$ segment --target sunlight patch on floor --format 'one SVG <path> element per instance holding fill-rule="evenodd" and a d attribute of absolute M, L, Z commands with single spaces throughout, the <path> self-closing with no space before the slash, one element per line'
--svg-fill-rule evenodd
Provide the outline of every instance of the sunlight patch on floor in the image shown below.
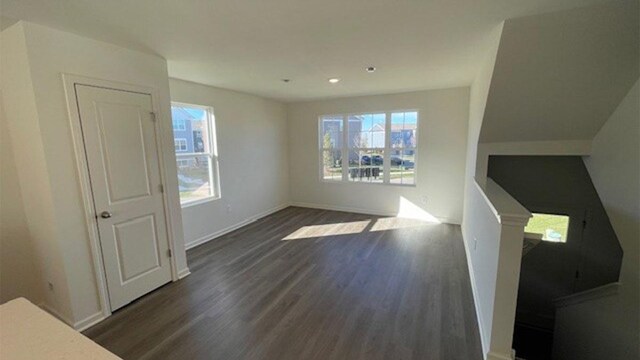
<path fill-rule="evenodd" d="M 406 198 L 401 196 L 399 200 L 399 204 L 397 217 L 380 218 L 373 220 L 368 220 L 328 224 L 310 225 L 302 227 L 282 239 L 284 241 L 342 235 L 347 235 L 361 233 L 367 231 L 374 232 L 400 229 L 416 227 L 431 224 L 441 224 L 440 220 Z"/>
<path fill-rule="evenodd" d="M 422 226 L 433 223 L 415 219 L 403 218 L 392 217 L 388 218 L 383 218 L 377 219 L 369 231 L 375 232 L 376 231 L 384 231 L 400 229 L 416 227 Z"/>
<path fill-rule="evenodd" d="M 372 220 L 366 220 L 364 221 L 346 222 L 342 223 L 328 224 L 304 226 L 282 239 L 283 240 L 292 240 L 310 238 L 329 236 L 354 234 L 363 232 Z"/>

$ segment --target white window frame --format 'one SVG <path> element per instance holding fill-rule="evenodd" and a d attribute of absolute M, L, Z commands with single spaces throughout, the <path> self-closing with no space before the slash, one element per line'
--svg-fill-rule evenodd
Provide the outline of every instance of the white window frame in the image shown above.
<path fill-rule="evenodd" d="M 344 149 L 344 141 L 346 140 L 344 124 L 344 118 L 342 118 L 342 140 L 343 146 L 340 148 L 333 148 L 329 149 L 324 147 L 324 141 L 322 132 L 323 124 L 323 117 L 335 117 L 332 115 L 324 115 L 320 117 L 318 130 L 319 146 L 319 173 L 321 181 L 330 182 L 338 182 L 342 181 L 345 177 L 344 156 L 345 156 Z M 340 150 L 342 154 L 342 179 L 324 179 L 324 152 L 332 150 Z M 335 115 L 336 118 L 344 116 L 342 115 Z"/>
<path fill-rule="evenodd" d="M 398 109 L 390 111 L 367 111 L 342 114 L 323 114 L 318 117 L 318 166 L 319 181 L 329 183 L 341 183 L 369 185 L 380 185 L 410 187 L 416 187 L 418 183 L 418 166 L 420 114 L 420 109 Z M 348 158 L 345 162 L 345 158 L 349 153 L 349 136 L 348 119 L 352 116 L 370 115 L 371 114 L 385 114 L 385 141 L 383 167 L 383 182 L 371 182 L 349 181 L 349 163 Z M 391 114 L 396 113 L 404 113 L 407 112 L 416 112 L 415 144 L 412 148 L 414 149 L 414 180 L 413 184 L 399 184 L 390 182 L 390 167 L 391 150 L 394 150 L 391 146 Z M 339 118 L 342 117 L 342 146 L 340 149 L 342 153 L 342 179 L 324 179 L 324 163 L 323 154 L 325 149 L 323 147 L 323 118 Z M 371 147 L 366 149 L 383 149 Z"/>
<path fill-rule="evenodd" d="M 219 157 L 217 143 L 217 138 L 214 111 L 213 107 L 186 103 L 178 102 L 171 102 L 171 106 L 196 108 L 204 110 L 207 115 L 207 119 L 206 123 L 208 136 L 209 146 L 208 152 L 196 153 L 176 152 L 176 160 L 180 160 L 183 158 L 197 156 L 207 156 L 209 163 L 209 177 L 211 185 L 212 194 L 206 197 L 187 201 L 181 201 L 182 208 L 184 208 L 208 202 L 222 198 L 219 170 Z"/>
<path fill-rule="evenodd" d="M 188 149 L 188 143 L 186 138 L 174 138 L 174 145 L 175 151 L 176 153 L 181 152 L 186 152 Z M 184 146 L 181 145 L 184 144 Z M 184 150 L 181 149 L 184 148 Z"/>
<path fill-rule="evenodd" d="M 175 131 L 186 131 L 186 123 L 184 119 L 178 119 L 174 122 L 172 119 L 173 129 Z M 175 125 L 178 124 L 178 126 Z"/>

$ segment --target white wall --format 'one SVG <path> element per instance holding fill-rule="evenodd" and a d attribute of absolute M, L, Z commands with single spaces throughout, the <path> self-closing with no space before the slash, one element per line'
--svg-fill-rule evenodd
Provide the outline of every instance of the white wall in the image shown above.
<path fill-rule="evenodd" d="M 467 149 L 465 167 L 465 210 L 467 207 L 467 198 L 469 194 L 473 189 L 475 177 L 479 177 L 481 182 L 484 181 L 483 176 L 476 171 L 476 166 L 478 155 L 478 144 L 483 121 L 486 104 L 490 89 L 491 81 L 501 37 L 504 23 L 500 23 L 492 32 L 492 37 L 491 48 L 488 49 L 479 71 L 470 88 L 469 123 L 467 137 Z"/>
<path fill-rule="evenodd" d="M 400 200 L 403 197 L 442 221 L 459 224 L 462 218 L 462 210 L 469 98 L 469 88 L 456 88 L 387 95 L 355 97 L 288 104 L 291 199 L 294 204 L 323 207 L 389 215 L 398 213 Z M 417 172 L 417 186 L 409 187 L 375 184 L 320 182 L 319 175 L 318 117 L 322 115 L 395 110 L 401 109 L 419 109 Z M 427 196 L 427 203 L 420 202 L 423 196 Z"/>
<path fill-rule="evenodd" d="M 510 19 L 506 20 L 491 84 L 491 93 L 487 101 L 484 122 L 480 137 L 482 142 L 519 142 L 579 140 L 591 140 L 632 86 L 639 73 L 638 49 L 640 45 L 639 1 L 635 0 L 610 1 L 597 5 Z"/>
<path fill-rule="evenodd" d="M 250 95 L 170 78 L 171 97 L 173 101 L 210 106 L 214 109 L 218 148 L 222 198 L 201 204 L 186 207 L 182 210 L 185 244 L 189 247 L 206 241 L 251 220 L 288 205 L 289 201 L 289 182 L 286 109 L 284 104 Z"/>
<path fill-rule="evenodd" d="M 465 165 L 462 231 L 476 307 L 484 355 L 488 352 L 491 328 L 491 317 L 493 306 L 492 296 L 479 294 L 480 289 L 495 289 L 494 267 L 497 266 L 497 258 L 498 254 L 496 242 L 499 237 L 497 230 L 498 224 L 493 224 L 488 216 L 481 196 L 475 182 L 479 135 L 481 130 L 485 107 L 490 88 L 491 80 L 503 24 L 500 24 L 493 32 L 493 42 L 470 89 L 469 122 L 467 137 L 467 148 Z M 474 234 L 483 234 L 486 239 L 481 246 L 481 253 L 475 255 L 476 261 L 471 260 L 471 251 L 474 247 Z"/>
<path fill-rule="evenodd" d="M 486 359 L 509 355 L 508 350 L 512 336 L 513 325 L 504 327 L 505 323 L 513 322 L 515 317 L 515 308 L 520 259 L 500 258 L 501 246 L 505 244 L 510 252 L 516 251 L 510 243 L 500 244 L 505 239 L 509 239 L 523 230 L 510 226 L 506 229 L 497 221 L 487 205 L 487 199 L 478 185 L 484 186 L 486 182 L 486 167 L 479 148 L 479 140 L 484 118 L 486 104 L 491 90 L 491 83 L 498 51 L 500 44 L 504 23 L 500 23 L 491 34 L 491 46 L 487 52 L 470 90 L 469 125 L 467 136 L 467 144 L 462 231 L 478 320 L 483 351 L 483 355 Z M 511 269 L 511 273 L 500 274 L 500 269 L 515 267 L 513 260 L 517 260 L 517 268 Z M 508 309 L 501 309 L 506 304 Z M 502 275 L 502 280 L 498 279 Z"/>
<path fill-rule="evenodd" d="M 607 122 L 593 140 L 591 156 L 584 159 L 587 168 L 620 242 L 624 252 L 620 281 L 625 287 L 630 286 L 631 292 L 637 295 L 640 284 L 640 151 L 640 86 L 638 80 Z"/>
<path fill-rule="evenodd" d="M 584 160 L 591 177 L 624 252 L 620 277 L 621 286 L 617 295 L 562 308 L 556 314 L 556 327 L 554 343 L 554 356 L 558 359 L 604 359 L 636 359 L 640 357 L 638 344 L 640 311 L 638 304 L 640 304 L 640 178 L 640 86 L 637 80 L 633 87 L 595 137 L 592 144 L 592 154 Z"/>
<path fill-rule="evenodd" d="M 56 226 L 54 219 L 53 203 L 43 144 L 40 140 L 41 131 L 34 92 L 23 23 L 18 23 L 0 32 L 0 42 L 2 58 L 0 65 L 0 86 L 2 90 L 5 120 L 9 135 L 9 141 L 12 146 L 13 157 L 25 215 L 29 233 L 35 249 L 34 256 L 38 264 L 37 268 L 41 269 L 43 281 L 53 285 L 54 289 L 50 291 L 40 291 L 44 296 L 43 305 L 68 322 L 73 323 L 71 306 L 64 263 L 60 250 L 55 240 Z M 20 217 L 20 208 L 16 207 L 2 210 L 15 212 L 2 215 Z M 20 279 L 4 280 L 14 282 Z M 12 274 L 2 273 L 6 277 Z M 30 166 L 20 166 L 26 163 Z"/>
<path fill-rule="evenodd" d="M 470 213 L 474 215 L 465 218 L 465 226 L 470 230 L 464 239 L 465 247 L 482 344 L 484 359 L 510 359 L 512 339 L 516 308 L 524 229 L 531 214 L 502 188 L 489 178 L 483 186 L 475 181 L 467 199 Z"/>
<path fill-rule="evenodd" d="M 47 291 L 46 305 L 71 324 L 77 326 L 100 315 L 100 310 L 78 177 L 61 74 L 66 73 L 145 86 L 154 88 L 158 95 L 156 99 L 162 131 L 163 162 L 168 175 L 166 186 L 171 208 L 172 236 L 176 245 L 175 254 L 179 269 L 186 269 L 186 262 L 177 190 L 176 166 L 173 145 L 167 67 L 164 59 L 26 22 L 20 22 L 2 32 L 3 59 L 2 66 L 2 84 L 4 101 L 29 228 L 32 235 L 40 246 L 40 254 L 45 280 L 52 283 L 54 291 Z"/>
<path fill-rule="evenodd" d="M 464 237 L 467 258 L 478 322 L 484 354 L 489 351 L 492 325 L 498 260 L 500 234 L 501 228 L 480 190 L 474 183 L 465 200 L 469 211 L 475 215 L 465 218 L 465 226 L 475 230 Z"/>
<path fill-rule="evenodd" d="M 41 304 L 43 300 L 43 282 L 40 269 L 37 260 L 34 245 L 30 235 L 24 211 L 22 198 L 16 166 L 1 99 L 0 96 L 0 303 L 19 297 L 24 297 L 36 304 Z"/>

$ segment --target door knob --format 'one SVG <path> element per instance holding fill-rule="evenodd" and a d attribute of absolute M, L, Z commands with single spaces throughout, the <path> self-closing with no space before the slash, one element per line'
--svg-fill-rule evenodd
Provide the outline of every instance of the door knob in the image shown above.
<path fill-rule="evenodd" d="M 112 217 L 112 214 L 108 211 L 103 211 L 100 215 L 102 218 L 107 219 Z"/>

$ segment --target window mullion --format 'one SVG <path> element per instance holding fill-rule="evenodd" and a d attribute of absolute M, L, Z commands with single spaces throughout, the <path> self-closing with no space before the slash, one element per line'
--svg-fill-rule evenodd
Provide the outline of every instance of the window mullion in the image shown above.
<path fill-rule="evenodd" d="M 209 184 L 210 184 L 209 189 L 209 195 L 211 196 L 215 196 L 219 195 L 217 194 L 218 190 L 216 185 L 215 185 L 218 181 L 218 180 L 214 175 L 214 166 L 213 157 L 211 154 L 207 154 L 208 164 L 209 162 L 208 166 Z"/>
<path fill-rule="evenodd" d="M 324 180 L 324 155 L 325 149 L 323 141 L 323 135 L 324 117 L 319 117 L 317 127 L 318 135 L 319 151 L 318 156 L 318 160 L 319 168 L 318 166 L 319 174 L 319 179 L 320 181 Z"/>
<path fill-rule="evenodd" d="M 390 167 L 391 151 L 390 147 L 391 127 L 391 112 L 387 112 L 385 115 L 385 146 L 383 166 L 383 183 L 390 183 L 390 173 L 391 165 Z"/>
<path fill-rule="evenodd" d="M 343 130 L 342 137 L 343 135 L 342 148 L 342 181 L 348 181 L 349 157 L 349 145 L 348 141 L 349 137 L 349 126 L 348 115 L 343 115 Z M 346 156 L 346 161 L 344 160 Z"/>

